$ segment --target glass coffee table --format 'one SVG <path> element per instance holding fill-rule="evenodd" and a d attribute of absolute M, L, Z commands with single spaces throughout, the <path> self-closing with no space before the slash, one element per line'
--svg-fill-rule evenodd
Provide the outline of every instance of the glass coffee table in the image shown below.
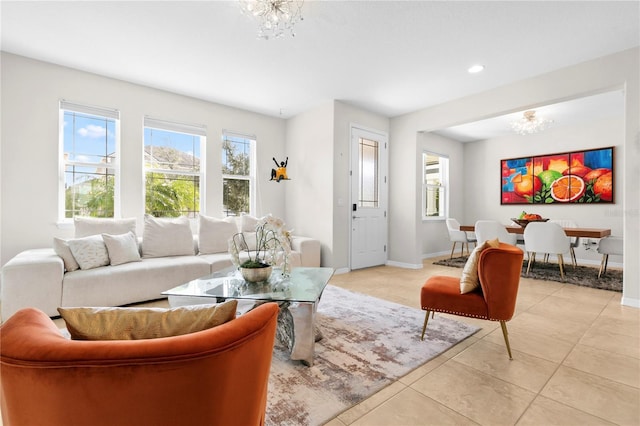
<path fill-rule="evenodd" d="M 275 268 L 267 281 L 260 283 L 250 283 L 245 281 L 237 270 L 230 268 L 193 280 L 161 293 L 169 297 L 170 306 L 190 304 L 222 302 L 228 299 L 237 299 L 242 306 L 250 305 L 250 308 L 265 302 L 277 302 L 281 308 L 278 320 L 277 338 L 289 349 L 291 360 L 299 360 L 309 366 L 313 364 L 315 341 L 322 337 L 315 327 L 315 314 L 323 291 L 334 272 L 333 268 L 321 267 L 294 267 L 289 277 L 283 277 L 280 270 Z"/>

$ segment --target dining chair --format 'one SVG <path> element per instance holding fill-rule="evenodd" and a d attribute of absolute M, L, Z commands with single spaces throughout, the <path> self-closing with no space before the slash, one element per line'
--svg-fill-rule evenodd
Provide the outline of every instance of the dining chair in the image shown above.
<path fill-rule="evenodd" d="M 446 224 L 450 240 L 453 244 L 451 252 L 450 258 L 452 258 L 457 242 L 461 243 L 461 252 L 460 256 L 463 256 L 463 252 L 465 245 L 467 250 L 467 254 L 469 254 L 469 243 L 478 244 L 474 233 L 469 233 L 460 230 L 460 223 L 456 219 L 452 218 L 446 218 Z"/>
<path fill-rule="evenodd" d="M 563 228 L 556 223 L 548 222 L 532 222 L 527 225 L 524 231 L 525 249 L 528 253 L 529 260 L 526 273 L 529 274 L 531 265 L 535 263 L 536 253 L 549 254 L 554 254 L 557 256 L 561 277 L 564 281 L 564 267 L 563 254 L 570 253 L 570 248 L 571 240 L 565 233 Z"/>
<path fill-rule="evenodd" d="M 475 224 L 475 230 L 476 238 L 479 243 L 497 238 L 502 242 L 512 245 L 517 245 L 517 238 L 516 234 L 509 233 L 504 225 L 496 221 L 490 220 L 478 220 Z"/>
<path fill-rule="evenodd" d="M 606 273 L 607 264 L 609 255 L 623 255 L 623 237 L 610 236 L 600 239 L 598 244 L 597 251 L 603 255 L 598 275 L 598 279 L 602 275 Z"/>
<path fill-rule="evenodd" d="M 460 278 L 451 276 L 431 276 L 425 283 L 421 289 L 421 309 L 426 311 L 421 337 L 423 340 L 430 315 L 438 312 L 500 322 L 509 358 L 513 359 L 511 351 L 506 323 L 513 317 L 517 297 L 524 254 L 522 250 L 515 246 L 504 243 L 500 243 L 498 247 L 486 248 L 479 253 L 477 264 L 479 286 L 473 291 L 461 293 Z"/>
<path fill-rule="evenodd" d="M 579 247 L 580 241 L 580 237 L 571 237 L 570 253 L 571 255 L 572 263 L 575 269 L 577 263 L 575 253 L 575 247 Z M 558 223 L 562 228 L 576 228 L 578 227 L 575 221 L 568 219 L 553 219 L 548 222 Z"/>

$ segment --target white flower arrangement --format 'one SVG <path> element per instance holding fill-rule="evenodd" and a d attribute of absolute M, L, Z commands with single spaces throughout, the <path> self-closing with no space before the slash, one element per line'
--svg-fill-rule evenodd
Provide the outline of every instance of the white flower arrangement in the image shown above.
<path fill-rule="evenodd" d="M 255 235 L 256 241 L 255 250 L 250 250 L 243 233 L 238 233 L 229 239 L 228 246 L 229 251 L 233 263 L 236 268 L 258 268 L 270 266 L 275 266 L 281 269 L 283 275 L 288 276 L 290 272 L 290 264 L 289 259 L 291 254 L 290 231 L 286 230 L 284 222 L 282 219 L 267 215 L 258 222 Z M 246 252 L 248 256 L 248 260 L 241 262 L 240 257 L 240 251 Z"/>

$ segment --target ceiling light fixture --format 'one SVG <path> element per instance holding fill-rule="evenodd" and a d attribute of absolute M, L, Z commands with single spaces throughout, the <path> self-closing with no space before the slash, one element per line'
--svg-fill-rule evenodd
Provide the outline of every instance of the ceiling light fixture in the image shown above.
<path fill-rule="evenodd" d="M 473 74 L 478 73 L 484 70 L 484 65 L 479 64 L 475 64 L 477 65 L 474 65 L 469 68 L 468 69 L 468 73 L 469 73 Z"/>
<path fill-rule="evenodd" d="M 511 126 L 514 131 L 519 134 L 522 135 L 532 134 L 547 129 L 552 122 L 553 124 L 553 120 L 547 119 L 543 117 L 536 116 L 536 110 L 528 110 L 523 113 L 523 117 L 518 120 L 511 123 Z"/>
<path fill-rule="evenodd" d="M 295 24 L 303 20 L 302 11 L 302 7 L 304 0 L 239 0 L 242 12 L 247 15 L 257 20 L 259 26 L 258 31 L 258 38 L 267 40 L 271 38 L 280 38 L 287 32 L 295 37 L 294 28 Z"/>

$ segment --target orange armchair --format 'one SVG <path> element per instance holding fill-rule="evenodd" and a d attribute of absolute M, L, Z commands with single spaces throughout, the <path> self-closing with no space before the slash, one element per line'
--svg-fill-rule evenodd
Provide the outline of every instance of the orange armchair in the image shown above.
<path fill-rule="evenodd" d="M 173 337 L 139 340 L 79 341 L 66 339 L 46 314 L 34 308 L 26 308 L 13 315 L 0 328 L 1 371 L 0 400 L 4 426 L 19 425 L 166 425 L 187 424 L 228 425 L 232 424 L 253 425 L 264 424 L 268 382 L 279 307 L 274 303 L 267 303 L 231 321 L 211 329 Z"/>
<path fill-rule="evenodd" d="M 422 333 L 422 339 L 425 333 L 430 313 L 441 312 L 462 316 L 472 317 L 500 322 L 509 358 L 512 359 L 506 324 L 512 317 L 514 312 L 523 260 L 523 251 L 516 247 L 502 242 L 498 248 L 488 248 L 481 252 L 478 262 L 478 274 L 480 281 L 480 287 L 470 293 L 460 294 L 460 278 L 445 276 L 433 276 L 428 279 L 421 289 L 421 306 L 426 312 Z"/>

